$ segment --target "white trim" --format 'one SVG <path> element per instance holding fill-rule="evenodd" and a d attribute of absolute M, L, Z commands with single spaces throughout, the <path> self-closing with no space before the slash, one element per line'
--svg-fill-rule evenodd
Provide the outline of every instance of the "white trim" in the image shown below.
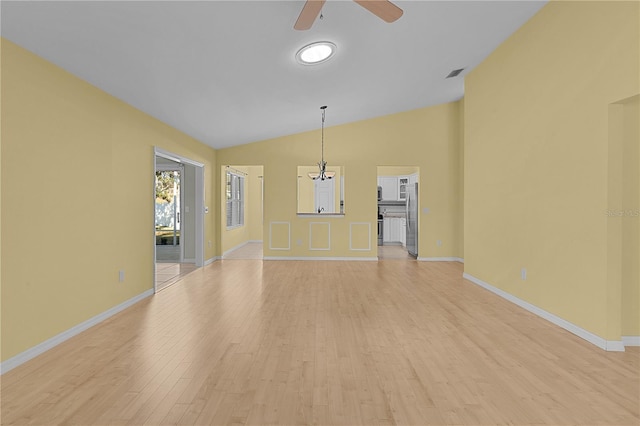
<path fill-rule="evenodd" d="M 350 223 L 349 232 L 349 250 L 354 251 L 371 251 L 371 223 L 369 222 L 352 222 Z M 352 243 L 352 226 L 354 225 L 367 225 L 368 227 L 368 248 L 364 249 L 354 249 Z"/>
<path fill-rule="evenodd" d="M 153 210 L 152 233 L 153 238 L 152 242 L 153 246 L 153 261 L 151 265 L 151 272 L 153 279 L 152 283 L 154 294 L 157 289 L 156 275 L 157 265 L 157 253 L 156 230 L 156 212 L 155 208 L 156 198 L 156 180 L 155 176 L 157 168 L 157 148 L 154 148 L 153 165 L 154 177 L 151 181 L 151 186 L 152 186 L 150 194 L 151 196 L 151 203 Z"/>
<path fill-rule="evenodd" d="M 418 257 L 417 259 L 418 261 L 433 262 L 445 261 L 448 262 L 457 262 L 464 263 L 464 259 L 457 257 Z"/>
<path fill-rule="evenodd" d="M 154 294 L 154 290 L 150 289 L 103 312 L 45 341 L 40 343 L 5 361 L 0 364 L 0 374 L 3 374 L 49 350 L 69 339 L 94 326 L 140 301 Z"/>
<path fill-rule="evenodd" d="M 221 257 L 223 259 L 228 255 L 234 251 L 239 249 L 243 247 L 249 243 L 249 241 L 246 241 L 239 244 L 224 252 L 223 253 Z"/>
<path fill-rule="evenodd" d="M 248 241 L 243 242 L 228 250 L 224 252 L 221 258 L 223 259 L 228 255 L 234 251 L 239 249 L 250 243 L 260 243 L 264 242 L 261 240 L 246 240 Z"/>
<path fill-rule="evenodd" d="M 204 266 L 205 266 L 209 265 L 218 260 L 220 260 L 223 258 L 220 256 L 215 256 L 209 259 L 204 262 Z"/>
<path fill-rule="evenodd" d="M 331 224 L 328 222 L 310 222 L 309 225 L 309 250 L 312 251 L 330 251 L 331 249 Z M 327 225 L 328 227 L 328 247 L 324 248 L 313 248 L 312 245 L 312 226 L 314 225 Z"/>
<path fill-rule="evenodd" d="M 182 262 L 180 263 L 191 263 L 195 264 L 196 263 L 196 259 L 194 258 L 183 258 Z"/>
<path fill-rule="evenodd" d="M 205 172 L 204 165 L 196 166 L 195 173 L 195 221 L 195 238 L 196 256 L 195 263 L 197 267 L 202 267 L 204 264 L 204 245 L 205 223 L 204 214 L 209 211 L 204 205 L 206 197 L 205 191 L 204 172 Z"/>
<path fill-rule="evenodd" d="M 624 343 L 621 339 L 620 341 L 605 341 L 605 347 L 600 347 L 603 349 L 607 351 L 616 352 L 623 352 L 625 351 L 625 347 Z M 583 336 L 578 336 L 581 337 Z"/>
<path fill-rule="evenodd" d="M 269 227 L 269 249 L 272 250 L 279 250 L 286 251 L 291 249 L 291 226 L 290 222 L 282 221 L 273 221 L 275 222 L 270 222 Z M 274 224 L 287 224 L 288 226 L 288 247 L 284 248 L 274 248 L 272 245 L 272 225 Z"/>
<path fill-rule="evenodd" d="M 303 218 L 316 218 L 320 217 L 325 218 L 325 217 L 340 218 L 344 218 L 346 214 L 342 213 L 297 213 L 297 216 Z"/>
<path fill-rule="evenodd" d="M 622 341 L 624 345 L 625 346 L 627 346 L 632 347 L 630 346 L 636 347 L 640 346 L 640 336 L 622 336 Z"/>
<path fill-rule="evenodd" d="M 624 345 L 622 341 L 608 341 L 576 325 L 553 314 L 527 302 L 505 291 L 491 285 L 467 273 L 463 273 L 463 277 L 473 283 L 478 285 L 507 300 L 544 319 L 601 348 L 607 351 L 624 351 Z"/>
<path fill-rule="evenodd" d="M 286 261 L 290 260 L 291 261 L 376 261 L 379 259 L 376 257 L 283 257 L 269 256 L 265 256 L 262 260 Z"/>
<path fill-rule="evenodd" d="M 175 162 L 189 164 L 198 167 L 204 167 L 204 163 L 201 163 L 183 156 L 170 152 L 156 146 L 154 150 L 155 155 L 168 159 Z"/>

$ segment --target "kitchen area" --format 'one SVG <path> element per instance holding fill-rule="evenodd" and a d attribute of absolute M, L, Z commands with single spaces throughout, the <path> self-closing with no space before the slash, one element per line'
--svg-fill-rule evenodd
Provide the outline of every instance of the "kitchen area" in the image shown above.
<path fill-rule="evenodd" d="M 417 221 L 418 209 L 418 190 L 419 172 L 417 167 L 379 166 L 377 179 L 378 233 L 378 246 L 384 246 L 385 248 L 394 246 L 411 256 L 415 258 L 418 254 L 418 225 Z"/>

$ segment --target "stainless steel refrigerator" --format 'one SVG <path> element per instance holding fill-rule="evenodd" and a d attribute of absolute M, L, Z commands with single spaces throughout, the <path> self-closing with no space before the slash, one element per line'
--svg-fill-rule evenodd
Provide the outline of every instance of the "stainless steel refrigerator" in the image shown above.
<path fill-rule="evenodd" d="M 406 247 L 410 255 L 416 257 L 418 256 L 418 214 L 419 210 L 418 199 L 418 183 L 406 185 Z"/>

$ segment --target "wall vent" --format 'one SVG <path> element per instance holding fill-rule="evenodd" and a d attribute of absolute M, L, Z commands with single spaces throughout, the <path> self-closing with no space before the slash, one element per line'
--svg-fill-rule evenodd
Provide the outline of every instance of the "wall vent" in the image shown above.
<path fill-rule="evenodd" d="M 450 78 L 458 76 L 464 69 L 465 68 L 460 68 L 462 69 L 456 69 L 452 71 L 448 74 L 446 78 Z"/>

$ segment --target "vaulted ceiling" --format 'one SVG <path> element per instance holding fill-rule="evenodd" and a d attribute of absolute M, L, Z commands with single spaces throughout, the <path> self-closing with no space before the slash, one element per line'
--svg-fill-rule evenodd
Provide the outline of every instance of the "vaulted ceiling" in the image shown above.
<path fill-rule="evenodd" d="M 320 105 L 328 105 L 325 125 L 330 126 L 457 100 L 464 95 L 464 76 L 542 7 L 545 1 L 394 1 L 405 12 L 397 22 L 386 23 L 352 1 L 329 0 L 322 9 L 322 16 L 308 31 L 295 31 L 293 27 L 304 1 L 87 1 L 1 2 L 1 32 L 3 36 L 139 109 L 215 148 L 226 147 L 320 128 Z M 331 41 L 337 45 L 337 54 L 327 62 L 314 66 L 300 65 L 294 58 L 299 48 L 314 41 Z M 445 79 L 451 70 L 465 68 L 459 77 Z"/>

